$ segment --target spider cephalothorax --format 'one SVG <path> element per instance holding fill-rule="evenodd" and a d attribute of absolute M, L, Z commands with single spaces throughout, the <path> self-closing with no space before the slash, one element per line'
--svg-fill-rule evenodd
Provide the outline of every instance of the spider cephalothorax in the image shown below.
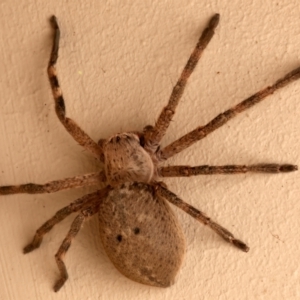
<path fill-rule="evenodd" d="M 108 183 L 113 186 L 128 182 L 142 182 L 149 183 L 153 179 L 155 167 L 150 155 L 142 146 L 138 135 L 134 133 L 121 133 L 113 136 L 103 143 L 103 148 L 105 171 Z"/>
<path fill-rule="evenodd" d="M 58 55 L 60 33 L 56 18 L 52 17 L 51 21 L 54 31 L 53 47 L 48 68 L 48 74 L 54 98 L 56 114 L 62 124 L 75 140 L 104 164 L 104 171 L 54 181 L 43 184 L 28 184 L 0 187 L 0 195 L 20 193 L 48 193 L 70 188 L 77 188 L 85 186 L 98 186 L 105 183 L 105 187 L 78 199 L 60 210 L 38 229 L 31 243 L 24 248 L 25 254 L 39 247 L 45 234 L 55 225 L 72 213 L 79 213 L 74 220 L 68 234 L 61 245 L 55 257 L 61 275 L 53 289 L 58 292 L 68 278 L 67 271 L 63 259 L 71 244 L 72 239 L 76 236 L 85 220 L 96 213 L 99 215 L 100 235 L 104 248 L 116 268 L 127 277 L 138 282 L 154 286 L 166 287 L 172 284 L 183 260 L 185 249 L 184 236 L 177 220 L 167 202 L 174 204 L 197 220 L 208 226 L 226 241 L 241 250 L 246 252 L 250 249 L 245 243 L 235 238 L 233 234 L 212 220 L 199 210 L 185 202 L 172 192 L 160 181 L 165 177 L 242 173 L 251 172 L 276 173 L 296 171 L 298 166 L 287 164 L 273 164 L 212 166 L 202 165 L 194 167 L 186 166 L 160 166 L 159 164 L 190 146 L 223 125 L 241 112 L 257 104 L 278 89 L 300 78 L 300 67 L 294 70 L 269 86 L 222 113 L 206 124 L 195 129 L 160 150 L 159 145 L 169 126 L 187 82 L 205 48 L 213 36 L 219 21 L 219 14 L 212 17 L 200 38 L 171 94 L 168 104 L 163 109 L 154 126 L 149 125 L 145 127 L 142 133 L 134 132 L 117 134 L 106 140 L 101 139 L 98 143 L 94 142 L 74 121 L 66 116 L 64 99 L 60 88 L 55 66 Z"/>

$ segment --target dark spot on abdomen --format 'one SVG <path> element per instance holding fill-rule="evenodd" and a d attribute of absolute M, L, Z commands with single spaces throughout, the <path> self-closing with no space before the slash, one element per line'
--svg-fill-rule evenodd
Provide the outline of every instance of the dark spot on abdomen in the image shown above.
<path fill-rule="evenodd" d="M 135 229 L 134 227 L 134 234 L 136 234 L 136 235 L 140 233 L 140 228 L 136 227 Z"/>

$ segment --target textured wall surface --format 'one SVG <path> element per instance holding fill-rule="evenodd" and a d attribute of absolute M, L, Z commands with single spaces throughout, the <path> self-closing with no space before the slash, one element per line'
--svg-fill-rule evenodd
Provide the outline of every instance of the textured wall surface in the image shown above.
<path fill-rule="evenodd" d="M 163 141 L 163 146 L 198 126 L 204 124 L 219 113 L 273 82 L 300 64 L 300 6 L 297 0 L 268 1 L 250 0 L 219 1 L 215 0 L 133 1 L 66 1 L 2 0 L 0 6 L 0 108 L 0 185 L 47 181 L 95 171 L 101 166 L 75 143 L 57 120 L 46 72 L 51 45 L 52 34 L 48 21 L 50 15 L 56 14 L 59 19 L 62 32 L 58 72 L 66 101 L 67 113 L 95 140 L 121 131 L 140 129 L 147 124 L 152 124 L 167 101 L 173 86 L 208 19 L 217 11 L 221 14 L 220 24 L 213 39 L 192 76 L 167 135 Z M 300 172 L 289 174 L 254 174 L 167 179 L 169 188 L 227 228 L 250 246 L 250 252 L 246 254 L 225 243 L 213 232 L 174 207 L 186 235 L 187 253 L 175 285 L 167 289 L 152 288 L 135 283 L 122 276 L 113 266 L 105 254 L 97 234 L 98 229 L 97 218 L 91 219 L 84 227 L 65 257 L 70 279 L 57 295 L 51 289 L 58 274 L 54 256 L 70 225 L 72 217 L 59 224 L 46 236 L 40 249 L 27 255 L 22 255 L 22 249 L 31 239 L 36 229 L 59 209 L 92 189 L 71 190 L 47 195 L 28 195 L 0 196 L 0 299 L 156 299 L 300 299 L 300 241 L 299 237 L 300 217 Z M 169 164 L 210 165 L 269 163 L 292 163 L 300 165 L 299 151 L 300 147 L 300 80 L 279 91 L 260 104 L 237 117 L 206 138 L 170 160 Z"/>

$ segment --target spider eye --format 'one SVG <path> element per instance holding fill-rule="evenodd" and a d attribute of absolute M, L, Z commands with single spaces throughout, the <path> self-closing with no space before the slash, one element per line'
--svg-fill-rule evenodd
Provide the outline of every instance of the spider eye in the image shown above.
<path fill-rule="evenodd" d="M 145 139 L 143 135 L 142 134 L 139 138 L 140 144 L 143 148 L 145 144 Z"/>

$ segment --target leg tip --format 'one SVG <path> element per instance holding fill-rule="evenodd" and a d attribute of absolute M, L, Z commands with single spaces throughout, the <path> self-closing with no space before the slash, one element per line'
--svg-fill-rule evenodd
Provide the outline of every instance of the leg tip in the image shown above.
<path fill-rule="evenodd" d="M 216 28 L 219 23 L 220 18 L 220 14 L 216 13 L 211 19 L 210 24 L 209 23 L 210 27 L 215 28 Z"/>
<path fill-rule="evenodd" d="M 239 240 L 233 240 L 232 242 L 234 246 L 235 246 L 241 250 L 245 252 L 248 252 L 250 249 L 245 243 Z"/>
<path fill-rule="evenodd" d="M 10 186 L 1 186 L 0 189 L 0 195 L 6 195 L 11 194 L 12 187 Z"/>
<path fill-rule="evenodd" d="M 30 244 L 31 245 L 27 245 L 27 246 L 23 248 L 23 254 L 26 254 L 33 251 L 34 249 L 34 247 Z"/>
<path fill-rule="evenodd" d="M 67 278 L 60 278 L 55 284 L 53 288 L 54 292 L 58 292 L 64 284 L 66 282 Z"/>
<path fill-rule="evenodd" d="M 52 22 L 56 22 L 57 20 L 56 16 L 54 15 L 53 14 L 50 18 L 51 23 Z"/>
<path fill-rule="evenodd" d="M 298 166 L 297 165 L 293 165 L 288 164 L 280 166 L 280 172 L 289 172 L 296 171 L 298 170 Z"/>
<path fill-rule="evenodd" d="M 23 248 L 23 253 L 26 254 L 31 252 L 36 249 L 40 246 L 40 244 L 36 245 L 35 245 L 31 243 L 32 244 L 30 244 Z"/>
<path fill-rule="evenodd" d="M 54 15 L 53 14 L 50 18 L 50 20 L 51 24 L 55 27 L 53 28 L 58 28 L 58 24 L 57 17 Z"/>

